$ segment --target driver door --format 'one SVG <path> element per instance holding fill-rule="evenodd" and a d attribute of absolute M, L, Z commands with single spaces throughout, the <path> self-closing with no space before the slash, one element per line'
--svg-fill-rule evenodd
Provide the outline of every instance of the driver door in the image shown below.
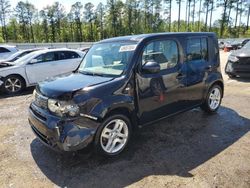
<path fill-rule="evenodd" d="M 185 80 L 186 72 L 181 67 L 179 51 L 180 46 L 179 46 L 177 41 L 172 39 L 166 39 L 164 40 L 158 40 L 150 42 L 147 44 L 142 53 L 140 60 L 140 67 L 138 72 L 136 75 L 137 95 L 138 103 L 139 117 L 141 125 L 164 117 L 182 110 L 185 106 L 185 98 L 186 100 L 185 91 Z M 144 73 L 142 68 L 145 63 L 150 61 L 157 62 L 160 66 L 160 72 L 154 74 Z"/>

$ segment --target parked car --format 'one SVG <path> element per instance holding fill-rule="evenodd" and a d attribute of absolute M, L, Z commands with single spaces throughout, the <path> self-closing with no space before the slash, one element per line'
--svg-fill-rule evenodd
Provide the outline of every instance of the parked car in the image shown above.
<path fill-rule="evenodd" d="M 224 41 L 220 41 L 218 42 L 219 48 L 220 49 L 224 49 L 225 45 Z"/>
<path fill-rule="evenodd" d="M 1 89 L 5 92 L 9 94 L 15 94 L 21 91 L 26 87 L 35 85 L 39 82 L 51 77 L 71 72 L 77 69 L 84 54 L 80 51 L 76 50 L 62 49 L 55 49 L 51 50 L 48 49 L 44 50 L 36 51 L 22 57 L 14 62 L 2 64 L 0 67 L 0 83 Z"/>
<path fill-rule="evenodd" d="M 87 53 L 89 49 L 89 47 L 82 47 L 84 48 L 80 48 L 79 50 L 85 53 Z"/>
<path fill-rule="evenodd" d="M 10 57 L 10 56 L 18 51 L 18 49 L 14 46 L 4 45 L 0 45 L 0 60 L 3 60 Z"/>
<path fill-rule="evenodd" d="M 0 67 L 4 62 L 4 65 L 7 61 L 7 63 L 9 62 L 13 62 L 26 55 L 30 53 L 38 50 L 43 50 L 39 48 L 36 48 L 34 49 L 20 50 L 10 56 L 10 57 L 3 60 L 0 60 Z"/>
<path fill-rule="evenodd" d="M 232 78 L 237 76 L 241 76 L 246 77 L 250 76 L 250 41 L 239 50 L 234 51 L 229 55 L 227 63 L 225 69 L 226 74 L 228 74 L 228 76 Z"/>
<path fill-rule="evenodd" d="M 106 156 L 112 156 L 117 155 L 125 149 L 131 137 L 132 132 L 135 128 L 144 126 L 161 119 L 198 107 L 209 113 L 213 113 L 218 110 L 223 96 L 223 81 L 220 69 L 220 64 L 218 42 L 215 33 L 163 33 L 161 34 L 149 34 L 112 38 L 101 41 L 93 45 L 85 56 L 77 71 L 73 74 L 38 84 L 34 92 L 34 100 L 29 107 L 29 121 L 34 134 L 47 146 L 55 150 L 70 151 L 78 150 L 93 145 L 98 152 Z"/>
<path fill-rule="evenodd" d="M 250 42 L 250 39 L 243 39 L 241 42 L 240 47 L 239 45 L 239 49 L 243 47 L 244 45 L 248 43 L 249 40 Z"/>

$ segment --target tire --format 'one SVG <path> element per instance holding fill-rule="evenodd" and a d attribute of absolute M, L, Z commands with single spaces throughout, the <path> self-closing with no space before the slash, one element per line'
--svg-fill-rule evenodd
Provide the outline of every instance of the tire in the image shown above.
<path fill-rule="evenodd" d="M 4 80 L 3 87 L 2 85 L 3 90 L 6 94 L 10 94 L 13 95 L 21 92 L 25 87 L 25 83 L 22 77 L 21 77 L 17 75 L 9 75 L 11 76 L 7 76 Z"/>
<path fill-rule="evenodd" d="M 211 114 L 216 112 L 219 108 L 221 103 L 222 97 L 222 89 L 219 85 L 215 84 L 217 85 L 213 85 L 209 90 L 206 98 L 203 104 L 201 105 L 201 109 L 206 112 Z M 213 103 L 212 101 L 213 99 Z"/>
<path fill-rule="evenodd" d="M 127 146 L 132 133 L 131 124 L 130 120 L 125 116 L 121 114 L 116 114 L 118 115 L 112 115 L 105 119 L 98 129 L 96 135 L 95 134 L 94 146 L 97 153 L 107 157 L 115 156 L 121 153 L 126 147 Z M 119 132 L 119 128 L 121 129 Z"/>
<path fill-rule="evenodd" d="M 235 78 L 237 76 L 233 74 L 228 74 L 229 78 Z"/>

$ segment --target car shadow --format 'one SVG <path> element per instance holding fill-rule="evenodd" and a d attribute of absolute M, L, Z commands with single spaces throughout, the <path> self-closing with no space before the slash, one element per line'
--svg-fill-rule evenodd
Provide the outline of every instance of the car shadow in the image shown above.
<path fill-rule="evenodd" d="M 117 157 L 113 158 L 104 158 L 92 153 L 92 150 L 75 153 L 59 154 L 52 151 L 43 145 L 36 139 L 30 145 L 33 157 L 38 166 L 47 178 L 60 187 L 122 187 L 130 185 L 150 175 L 177 175 L 183 177 L 192 177 L 192 170 L 199 166 L 229 147 L 248 132 L 250 129 L 250 120 L 241 116 L 233 110 L 225 107 L 221 107 L 217 114 L 212 115 L 208 115 L 197 109 L 192 110 L 174 117 L 172 117 L 141 129 L 134 135 L 127 150 Z"/>
<path fill-rule="evenodd" d="M 35 88 L 34 85 L 33 87 L 29 87 L 24 89 L 21 93 L 15 94 L 9 95 L 11 94 L 6 94 L 1 91 L 0 92 L 0 99 L 9 98 L 20 96 L 22 96 L 32 94 Z"/>
<path fill-rule="evenodd" d="M 235 80 L 241 82 L 250 82 L 250 77 L 234 77 L 236 78 L 232 78 L 230 79 Z"/>

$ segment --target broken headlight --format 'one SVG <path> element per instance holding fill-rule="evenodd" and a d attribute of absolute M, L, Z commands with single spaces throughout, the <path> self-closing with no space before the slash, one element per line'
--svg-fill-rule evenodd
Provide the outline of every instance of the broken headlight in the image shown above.
<path fill-rule="evenodd" d="M 79 113 L 79 106 L 72 101 L 61 101 L 53 99 L 48 99 L 48 107 L 50 111 L 61 117 L 65 116 L 66 115 L 73 117 L 77 116 Z"/>

